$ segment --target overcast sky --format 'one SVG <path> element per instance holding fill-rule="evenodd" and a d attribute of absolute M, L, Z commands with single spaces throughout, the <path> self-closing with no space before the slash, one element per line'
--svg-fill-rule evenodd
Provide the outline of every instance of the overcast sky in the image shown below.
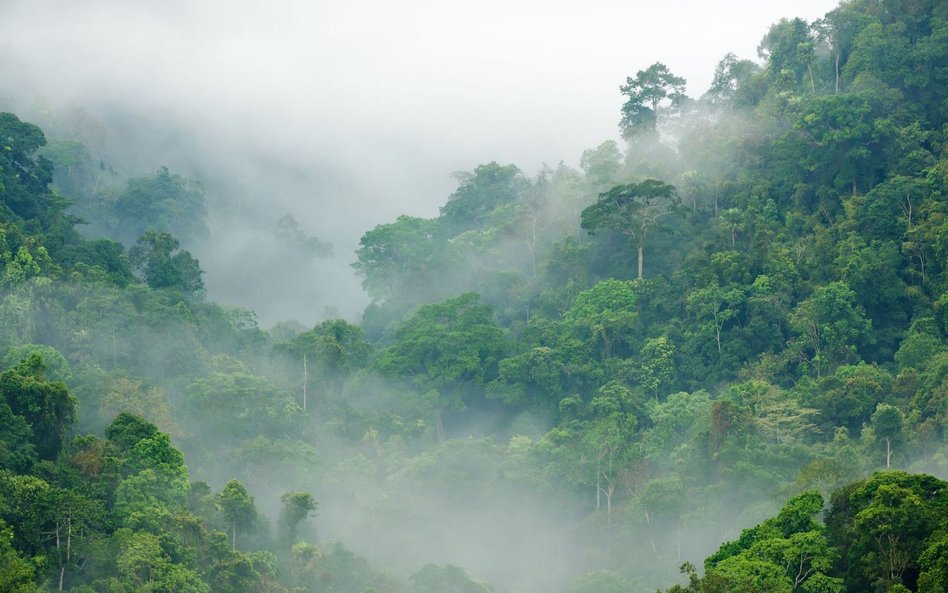
<path fill-rule="evenodd" d="M 616 135 L 622 97 L 617 88 L 628 76 L 658 60 L 688 80 L 689 95 L 698 96 L 709 86 L 715 64 L 729 50 L 741 57 L 756 58 L 756 46 L 771 24 L 783 17 L 819 18 L 837 4 L 830 0 L 668 0 L 662 1 L 570 0 L 354 0 L 334 2 L 311 0 L 0 0 L 0 95 L 24 103 L 41 97 L 55 108 L 69 103 L 100 111 L 111 104 L 187 130 L 187 154 L 215 152 L 221 160 L 240 151 L 268 157 L 299 170 L 317 170 L 335 182 L 316 185 L 311 196 L 291 191 L 289 206 L 305 226 L 351 252 L 362 232 L 401 213 L 432 216 L 455 187 L 449 173 L 493 160 L 516 164 L 532 176 L 542 163 L 576 165 L 582 151 Z M 158 154 L 155 163 L 177 162 Z"/>

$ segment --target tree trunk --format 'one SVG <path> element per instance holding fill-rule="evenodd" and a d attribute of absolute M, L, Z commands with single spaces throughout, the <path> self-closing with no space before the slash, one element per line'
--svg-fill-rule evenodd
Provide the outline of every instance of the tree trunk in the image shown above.
<path fill-rule="evenodd" d="M 67 514 L 66 553 L 66 562 L 61 565 L 58 587 L 58 590 L 62 591 L 65 569 L 67 565 L 71 562 L 71 514 Z"/>
<path fill-rule="evenodd" d="M 643 279 L 644 255 L 644 248 L 643 243 L 641 240 L 638 245 L 637 258 L 637 273 L 638 271 L 637 279 Z"/>
<path fill-rule="evenodd" d="M 607 516 L 607 526 L 611 526 L 612 522 L 611 512 L 612 508 L 611 502 L 614 491 L 614 486 L 610 481 L 607 485 L 606 494 Z"/>
<path fill-rule="evenodd" d="M 56 555 L 59 562 L 59 577 L 58 590 L 62 591 L 62 586 L 64 577 L 65 563 L 63 560 L 61 551 L 60 530 L 60 525 L 57 519 L 54 536 L 55 534 L 56 547 L 57 551 Z"/>
<path fill-rule="evenodd" d="M 305 352 L 303 354 L 303 372 L 302 395 L 302 408 L 305 412 L 307 409 L 307 389 L 308 383 L 307 360 L 307 356 Z"/>
<path fill-rule="evenodd" d="M 646 524 L 649 526 L 648 530 L 650 543 L 653 553 L 657 554 L 657 548 L 651 529 L 651 522 L 649 512 L 645 511 Z"/>
<path fill-rule="evenodd" d="M 602 491 L 601 484 L 601 473 L 597 472 L 596 489 L 596 511 L 600 510 L 601 506 L 601 495 Z"/>
<path fill-rule="evenodd" d="M 532 276 L 535 280 L 537 271 L 536 258 L 537 230 L 537 218 L 535 215 L 532 219 L 532 239 L 530 243 L 531 260 L 532 268 Z"/>
<path fill-rule="evenodd" d="M 840 61 L 840 53 L 837 48 L 835 59 L 835 93 L 838 94 L 839 92 L 840 68 L 839 69 Z"/>

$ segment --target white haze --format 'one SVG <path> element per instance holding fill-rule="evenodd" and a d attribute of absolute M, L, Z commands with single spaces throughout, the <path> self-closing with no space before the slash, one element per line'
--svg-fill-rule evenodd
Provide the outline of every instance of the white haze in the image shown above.
<path fill-rule="evenodd" d="M 308 324 L 335 313 L 356 319 L 367 300 L 349 266 L 361 233 L 402 213 L 433 217 L 455 186 L 450 173 L 493 160 L 516 164 L 530 176 L 544 163 L 576 164 L 582 151 L 616 135 L 621 97 L 617 88 L 630 75 L 658 60 L 689 81 L 689 95 L 698 96 L 708 87 L 716 62 L 728 51 L 750 58 L 770 24 L 782 17 L 818 18 L 836 5 L 832 0 L 726 1 L 675 0 L 664 2 L 489 0 L 451 2 L 355 0 L 345 2 L 213 0 L 0 0 L 0 109 L 13 109 L 30 122 L 77 107 L 102 122 L 107 136 L 104 149 L 129 174 L 148 174 L 162 165 L 205 182 L 211 205 L 212 240 L 193 249 L 202 261 L 211 298 L 256 310 L 265 324 L 292 317 Z M 286 262 L 271 227 L 286 212 L 294 215 L 304 230 L 336 245 L 333 259 Z"/>

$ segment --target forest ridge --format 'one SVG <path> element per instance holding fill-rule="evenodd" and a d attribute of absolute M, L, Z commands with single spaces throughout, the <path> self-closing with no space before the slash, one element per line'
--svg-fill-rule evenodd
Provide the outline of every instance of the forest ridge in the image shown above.
<path fill-rule="evenodd" d="M 207 188 L 166 168 L 124 176 L 119 156 L 93 141 L 95 123 L 75 113 L 49 115 L 40 125 L 0 112 L 0 591 L 92 593 L 160 592 L 485 593 L 491 591 L 576 593 L 701 592 L 945 592 L 948 588 L 948 446 L 948 4 L 932 0 L 849 0 L 815 22 L 784 19 L 765 32 L 756 61 L 724 56 L 705 95 L 686 97 L 684 80 L 662 63 L 644 65 L 618 87 L 616 117 L 622 138 L 583 151 L 578 170 L 561 163 L 529 176 L 513 164 L 485 163 L 457 175 L 457 187 L 434 218 L 405 215 L 364 232 L 351 264 L 372 301 L 358 323 L 331 317 L 309 328 L 290 320 L 262 329 L 252 312 L 209 301 L 195 248 L 214 242 Z M 343 256 L 288 214 L 273 222 L 289 263 Z"/>

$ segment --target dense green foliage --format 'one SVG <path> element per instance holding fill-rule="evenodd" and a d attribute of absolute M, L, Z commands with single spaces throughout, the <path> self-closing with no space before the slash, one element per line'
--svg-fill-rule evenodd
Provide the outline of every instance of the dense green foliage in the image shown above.
<path fill-rule="evenodd" d="M 612 140 L 583 152 L 578 171 L 562 164 L 529 177 L 515 166 L 491 162 L 457 175 L 458 187 L 431 220 L 407 215 L 364 232 L 353 265 L 372 301 L 359 324 L 332 318 L 309 328 L 287 322 L 265 332 L 251 313 L 205 301 L 200 263 L 182 248 L 208 233 L 202 187 L 166 170 L 120 182 L 103 160 L 78 141 L 48 140 L 38 126 L 0 115 L 0 590 L 121 593 L 130 591 L 408 593 L 512 591 L 644 592 L 671 584 L 678 565 L 707 556 L 702 573 L 688 562 L 679 592 L 942 592 L 948 589 L 948 503 L 943 478 L 948 472 L 948 16 L 944 2 L 849 0 L 815 23 L 786 19 L 770 27 L 759 48 L 760 64 L 725 55 L 707 95 L 685 98 L 683 81 L 661 63 L 641 70 L 620 88 L 623 149 Z M 304 234 L 291 216 L 278 223 L 284 238 L 310 253 L 327 255 L 330 247 Z M 85 240 L 75 229 L 80 216 L 90 220 L 88 234 L 112 239 Z"/>

